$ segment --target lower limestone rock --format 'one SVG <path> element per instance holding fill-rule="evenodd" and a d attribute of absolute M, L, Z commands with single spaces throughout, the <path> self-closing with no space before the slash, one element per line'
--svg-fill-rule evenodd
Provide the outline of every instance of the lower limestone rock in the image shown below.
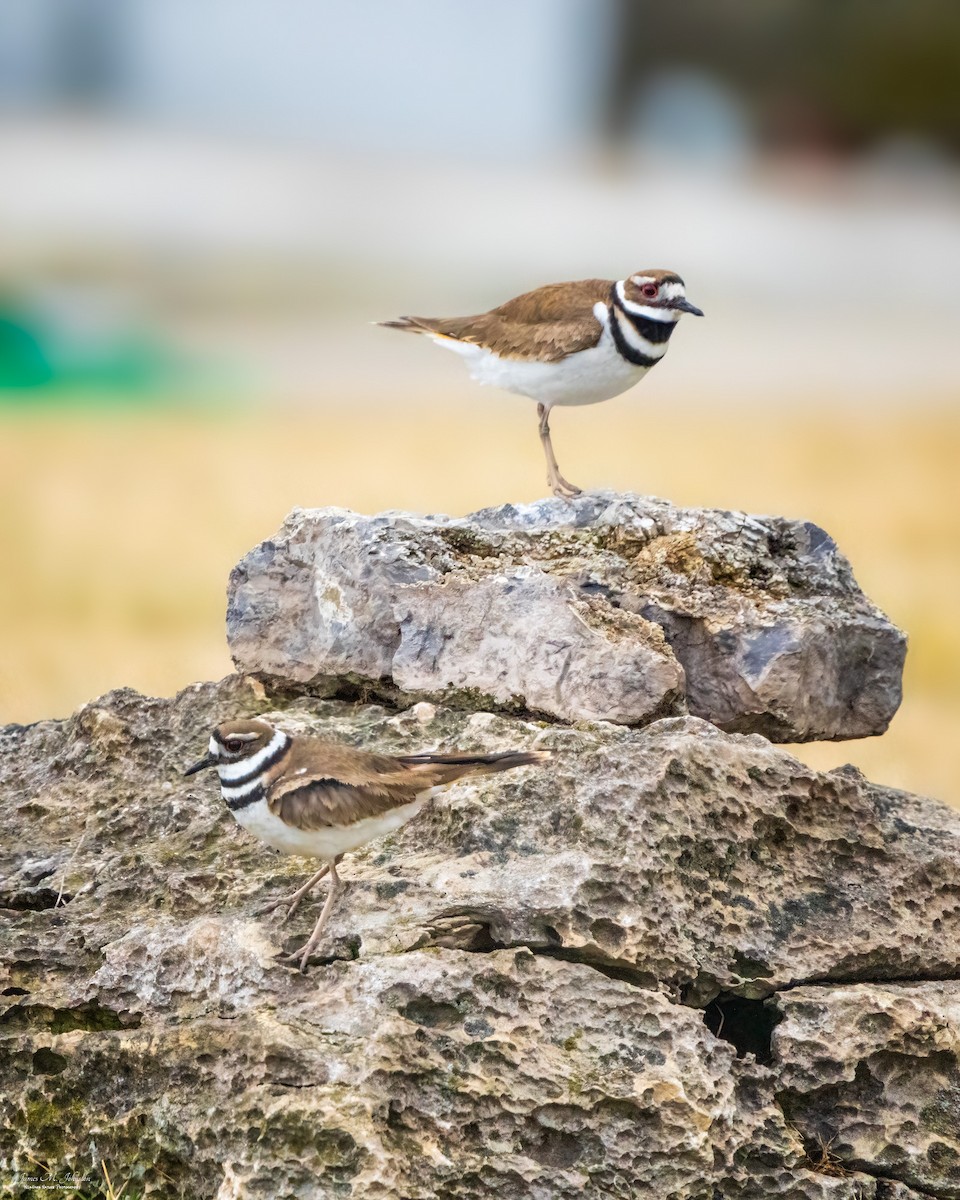
<path fill-rule="evenodd" d="M 932 983 L 862 984 L 841 988 L 801 987 L 784 995 L 778 1003 L 784 1018 L 772 1034 L 784 1112 L 808 1145 L 819 1145 L 831 1160 L 896 1180 L 928 1194 L 950 1200 L 960 1198 L 960 981 Z"/>
<path fill-rule="evenodd" d="M 235 677 L 164 701 L 113 692 L 68 720 L 0 730 L 0 993 L 0 1178 L 13 1196 L 40 1163 L 62 1173 L 128 1175 L 144 1195 L 189 1200 L 291 1200 L 303 1197 L 526 1198 L 640 1196 L 661 1200 L 908 1200 L 913 1192 L 954 1198 L 955 983 L 960 947 L 960 818 L 940 805 L 869 784 L 851 769 L 819 775 L 757 737 L 725 734 L 698 718 L 667 718 L 638 731 L 605 722 L 578 727 L 418 704 L 404 711 L 333 701 L 279 699 Z M 287 929 L 255 909 L 304 878 L 310 864 L 275 855 L 235 825 L 211 780 L 181 778 L 218 720 L 261 712 L 285 726 L 384 750 L 553 748 L 553 765 L 460 783 L 437 796 L 413 823 L 343 862 L 346 890 L 307 976 L 274 961 L 313 925 L 315 901 Z"/>
<path fill-rule="evenodd" d="M 772 1100 L 769 1078 L 758 1083 L 730 1045 L 711 1036 L 697 1012 L 579 965 L 536 957 L 526 949 L 480 954 L 434 949 L 321 967 L 307 980 L 277 968 L 258 1005 L 238 1002 L 220 956 L 197 961 L 191 992 L 204 997 L 204 1010 L 185 1013 L 175 992 L 149 990 L 137 1000 L 137 1024 L 100 1028 L 82 1022 L 62 1031 L 31 1002 L 8 1009 L 6 1140 L 28 1139 L 38 1153 L 64 1145 L 77 1147 L 71 1166 L 83 1169 L 91 1138 L 104 1162 L 139 1162 L 139 1180 L 150 1194 L 274 1199 L 298 1196 L 535 1198 L 638 1195 L 713 1200 L 715 1180 L 724 1180 L 725 1195 L 861 1196 L 874 1192 L 823 1186 Z M 141 964 L 129 944 L 124 972 L 115 953 L 111 982 L 99 980 L 100 1013 L 127 1003 L 142 982 Z"/>

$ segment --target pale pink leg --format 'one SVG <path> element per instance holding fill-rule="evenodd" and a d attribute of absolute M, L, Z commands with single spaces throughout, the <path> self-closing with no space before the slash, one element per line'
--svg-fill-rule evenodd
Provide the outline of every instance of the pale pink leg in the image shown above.
<path fill-rule="evenodd" d="M 564 498 L 569 498 L 582 494 L 582 489 L 566 481 L 560 473 L 557 461 L 553 450 L 549 426 L 549 411 L 544 404 L 538 404 L 539 428 L 540 439 L 544 450 L 548 468 L 548 485 L 556 496 Z"/>
<path fill-rule="evenodd" d="M 329 865 L 330 884 L 327 897 L 319 918 L 307 943 L 299 949 L 283 956 L 283 961 L 293 961 L 300 957 L 300 973 L 305 973 L 308 960 L 313 950 L 318 943 L 333 906 L 336 897 L 341 889 L 342 884 L 336 871 L 336 864 L 332 861 Z"/>

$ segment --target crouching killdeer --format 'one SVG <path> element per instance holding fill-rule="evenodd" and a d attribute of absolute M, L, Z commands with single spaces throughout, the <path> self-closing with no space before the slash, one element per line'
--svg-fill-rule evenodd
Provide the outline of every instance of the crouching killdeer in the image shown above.
<path fill-rule="evenodd" d="M 434 789 L 466 776 L 490 774 L 547 761 L 552 757 L 549 751 L 521 751 L 476 755 L 422 754 L 398 757 L 375 754 L 312 737 L 293 737 L 261 720 L 238 720 L 218 726 L 211 736 L 207 755 L 184 772 L 186 776 L 215 765 L 220 779 L 222 796 L 238 823 L 268 844 L 286 854 L 296 854 L 323 859 L 325 864 L 297 891 L 262 908 L 261 915 L 289 903 L 287 921 L 310 890 L 329 872 L 331 882 L 324 906 L 307 944 L 285 957 L 289 962 L 299 958 L 302 972 L 319 939 L 342 883 L 335 868 L 344 854 L 396 829 L 419 813 Z"/>
<path fill-rule="evenodd" d="M 463 356 L 472 379 L 532 398 L 538 402 L 539 431 L 548 467 L 548 484 L 556 496 L 574 496 L 582 490 L 562 478 L 550 438 L 549 417 L 552 406 L 588 405 L 610 399 L 637 383 L 666 353 L 668 341 L 682 312 L 702 316 L 703 312 L 686 299 L 683 279 L 671 271 L 649 268 L 618 281 L 596 279 L 547 285 L 515 298 L 481 315 L 458 318 L 404 317 L 381 325 L 432 337 L 435 342 Z"/>

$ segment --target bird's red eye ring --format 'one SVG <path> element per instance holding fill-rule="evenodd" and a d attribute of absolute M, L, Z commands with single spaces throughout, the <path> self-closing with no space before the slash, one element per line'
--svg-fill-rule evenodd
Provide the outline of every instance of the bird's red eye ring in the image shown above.
<path fill-rule="evenodd" d="M 654 283 L 646 283 L 641 286 L 641 292 L 643 296 L 649 299 L 654 299 L 658 296 L 659 289 L 658 285 Z"/>
<path fill-rule="evenodd" d="M 228 739 L 225 743 L 225 747 L 229 752 L 234 753 L 239 752 L 242 748 L 243 744 L 240 739 Z"/>

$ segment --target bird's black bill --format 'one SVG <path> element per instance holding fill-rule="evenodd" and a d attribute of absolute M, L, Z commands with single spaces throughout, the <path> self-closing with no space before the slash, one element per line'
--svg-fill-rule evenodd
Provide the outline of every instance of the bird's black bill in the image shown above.
<path fill-rule="evenodd" d="M 185 770 L 184 777 L 190 776 L 202 770 L 210 767 L 216 764 L 217 760 L 215 756 L 208 753 L 205 757 Z"/>
<path fill-rule="evenodd" d="M 704 315 L 703 311 L 691 303 L 685 297 L 675 299 L 670 302 L 670 307 L 693 315 L 700 316 Z"/>

